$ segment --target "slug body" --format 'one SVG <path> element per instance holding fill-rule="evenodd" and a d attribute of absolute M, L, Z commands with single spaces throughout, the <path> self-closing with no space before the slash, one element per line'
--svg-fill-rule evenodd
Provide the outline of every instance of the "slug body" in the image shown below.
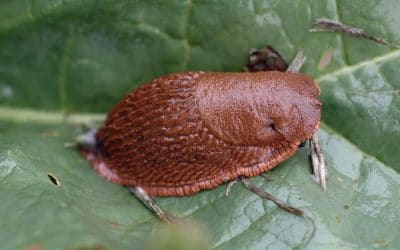
<path fill-rule="evenodd" d="M 274 167 L 294 154 L 301 142 L 311 137 L 318 128 L 321 114 L 321 104 L 318 99 L 319 89 L 311 78 L 302 74 L 271 72 L 251 73 L 227 73 L 193 72 L 170 74 L 153 80 L 141 86 L 123 98 L 109 114 L 104 124 L 96 134 L 96 150 L 82 150 L 96 170 L 110 181 L 127 186 L 140 186 L 151 196 L 180 196 L 191 195 L 203 189 L 210 189 L 240 176 L 256 176 Z"/>

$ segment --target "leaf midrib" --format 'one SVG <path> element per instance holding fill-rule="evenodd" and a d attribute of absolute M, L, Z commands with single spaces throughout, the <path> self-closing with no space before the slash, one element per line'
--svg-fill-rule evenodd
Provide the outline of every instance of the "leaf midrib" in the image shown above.
<path fill-rule="evenodd" d="M 102 113 L 68 113 L 60 111 L 47 111 L 30 109 L 3 107 L 0 106 L 0 120 L 12 122 L 28 123 L 51 124 L 66 124 L 75 125 L 84 124 L 104 121 L 106 114 Z"/>

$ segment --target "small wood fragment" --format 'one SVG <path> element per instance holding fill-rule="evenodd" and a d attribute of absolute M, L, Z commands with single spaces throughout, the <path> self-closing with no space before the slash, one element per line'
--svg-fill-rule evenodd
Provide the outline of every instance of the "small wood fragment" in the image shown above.
<path fill-rule="evenodd" d="M 301 68 L 304 64 L 306 60 L 306 56 L 305 56 L 303 51 L 299 51 L 298 53 L 289 66 L 286 71 L 286 72 L 291 73 L 295 73 L 299 72 Z"/>
<path fill-rule="evenodd" d="M 317 18 L 314 22 L 311 27 L 310 32 L 339 32 L 351 35 L 351 36 L 360 37 L 366 39 L 371 40 L 377 43 L 392 46 L 398 48 L 400 48 L 400 46 L 389 42 L 385 39 L 381 37 L 379 37 L 373 36 L 365 32 L 363 29 L 344 24 L 335 20 L 330 19 L 326 18 Z"/>
<path fill-rule="evenodd" d="M 315 177 L 315 181 L 320 184 L 324 191 L 325 190 L 327 189 L 327 171 L 324 156 L 321 150 L 317 136 L 314 134 L 312 138 L 309 140 L 310 144 L 311 156 L 312 163 L 314 176 Z"/>
<path fill-rule="evenodd" d="M 162 210 L 156 203 L 153 198 L 148 195 L 143 188 L 139 187 L 128 187 L 128 190 L 136 197 L 151 211 L 162 221 L 166 223 L 171 223 L 177 220 L 177 219 L 170 215 L 169 215 Z"/>

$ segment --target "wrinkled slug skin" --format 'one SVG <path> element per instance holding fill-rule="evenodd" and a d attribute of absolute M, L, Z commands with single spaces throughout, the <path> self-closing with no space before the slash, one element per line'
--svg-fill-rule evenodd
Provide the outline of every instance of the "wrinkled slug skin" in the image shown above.
<path fill-rule="evenodd" d="M 85 153 L 97 171 L 111 181 L 126 186 L 140 186 L 152 196 L 180 196 L 191 195 L 203 189 L 210 189 L 240 176 L 255 176 L 274 167 L 294 154 L 300 142 L 311 137 L 318 128 L 321 114 L 321 104 L 318 99 L 319 89 L 311 78 L 302 74 L 270 72 L 252 73 L 231 73 L 191 72 L 170 74 L 153 80 L 136 89 L 120 101 L 109 114 L 104 124 L 98 131 L 96 136 L 98 145 L 98 151 Z"/>

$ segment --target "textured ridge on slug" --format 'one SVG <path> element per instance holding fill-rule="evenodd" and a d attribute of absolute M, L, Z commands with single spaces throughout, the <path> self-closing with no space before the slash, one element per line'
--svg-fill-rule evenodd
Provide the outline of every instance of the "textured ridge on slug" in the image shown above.
<path fill-rule="evenodd" d="M 99 173 L 111 181 L 125 186 L 140 186 L 152 196 L 181 196 L 194 194 L 202 189 L 214 188 L 224 182 L 242 176 L 255 176 L 272 168 L 294 154 L 300 141 L 311 137 L 319 125 L 320 112 L 321 106 L 318 100 L 319 91 L 311 79 L 301 74 L 288 74 L 276 72 L 248 73 L 220 73 L 188 72 L 167 75 L 156 79 L 138 88 L 123 98 L 109 114 L 104 125 L 97 133 L 97 140 L 99 148 L 97 152 L 84 151 L 88 159 Z"/>

